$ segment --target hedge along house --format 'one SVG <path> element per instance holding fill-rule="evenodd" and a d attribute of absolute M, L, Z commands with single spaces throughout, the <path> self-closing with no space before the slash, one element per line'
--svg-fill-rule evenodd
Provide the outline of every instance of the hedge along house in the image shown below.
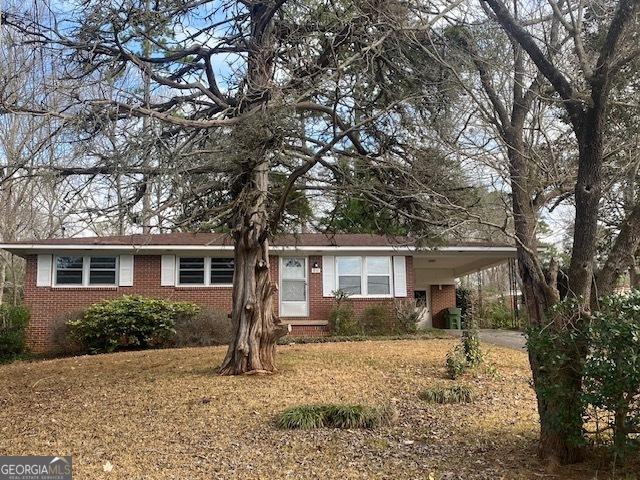
<path fill-rule="evenodd" d="M 129 294 L 192 302 L 207 308 L 231 311 L 233 267 L 233 248 L 231 238 L 223 234 L 203 233 L 168 233 L 170 234 L 54 239 L 2 244 L 1 248 L 26 259 L 24 301 L 32 313 L 27 340 L 33 352 L 45 352 L 52 347 L 54 325 L 60 321 L 96 302 Z M 415 298 L 420 306 L 422 326 L 444 327 L 444 314 L 449 307 L 455 306 L 455 279 L 516 257 L 512 246 L 483 243 L 463 243 L 427 250 L 417 249 L 410 239 L 358 234 L 299 234 L 278 236 L 272 243 L 270 263 L 273 281 L 278 283 L 277 312 L 283 323 L 290 324 L 292 335 L 323 335 L 328 333 L 328 319 L 334 304 L 334 292 L 339 289 L 348 293 L 355 312 L 359 315 L 367 306 L 382 305 L 392 309 L 395 301 Z"/>

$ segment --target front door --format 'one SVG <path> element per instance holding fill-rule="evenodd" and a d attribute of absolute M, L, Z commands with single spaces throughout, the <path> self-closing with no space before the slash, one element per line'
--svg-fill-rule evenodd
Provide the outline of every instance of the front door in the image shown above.
<path fill-rule="evenodd" d="M 414 290 L 414 298 L 416 302 L 416 310 L 418 313 L 418 325 L 424 328 L 428 328 L 432 327 L 431 322 L 430 307 L 429 296 L 427 290 Z"/>
<path fill-rule="evenodd" d="M 306 257 L 281 257 L 280 270 L 280 316 L 285 317 L 308 317 L 307 261 Z"/>

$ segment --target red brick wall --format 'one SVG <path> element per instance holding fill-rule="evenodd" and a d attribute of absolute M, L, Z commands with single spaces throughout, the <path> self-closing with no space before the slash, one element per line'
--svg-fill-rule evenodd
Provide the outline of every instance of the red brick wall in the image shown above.
<path fill-rule="evenodd" d="M 446 328 L 444 316 L 448 308 L 454 307 L 456 306 L 455 285 L 431 285 L 431 306 L 432 324 L 434 328 Z"/>
<path fill-rule="evenodd" d="M 133 287 L 107 287 L 97 288 L 75 287 L 56 288 L 52 287 L 36 287 L 37 260 L 35 255 L 27 258 L 25 285 L 25 303 L 31 311 L 31 320 L 28 332 L 28 343 L 33 352 L 43 352 L 50 348 L 52 343 L 52 328 L 55 320 L 72 312 L 79 311 L 100 300 L 116 298 L 128 294 L 136 294 L 178 301 L 192 302 L 205 307 L 221 309 L 231 312 L 231 287 L 164 287 L 160 285 L 161 265 L 161 255 L 140 255 L 135 257 Z M 322 297 L 322 273 L 311 273 L 311 267 L 315 261 L 322 267 L 322 256 L 310 256 L 309 261 L 309 317 L 299 318 L 286 317 L 281 320 L 287 323 L 303 323 L 311 321 L 327 321 L 334 302 L 333 297 Z M 292 335 L 323 335 L 327 333 L 327 327 L 323 325 L 293 325 Z M 392 299 L 354 299 L 350 299 L 358 315 L 368 306 L 375 305 L 387 305 L 391 309 Z M 414 283 L 412 257 L 406 257 L 407 285 L 407 298 L 413 298 L 413 287 Z M 277 284 L 278 278 L 278 257 L 271 256 L 271 276 Z M 279 305 L 276 293 L 276 312 Z"/>
<path fill-rule="evenodd" d="M 160 285 L 161 265 L 161 256 L 134 256 L 134 287 L 104 287 L 100 288 L 70 287 L 59 288 L 47 287 L 36 287 L 37 260 L 35 256 L 28 257 L 27 262 L 25 285 L 25 303 L 30 309 L 31 319 L 28 331 L 28 343 L 33 352 L 45 351 L 51 346 L 52 324 L 56 319 L 72 312 L 84 309 L 88 306 L 101 300 L 115 298 L 129 294 L 136 294 L 173 300 L 192 302 L 207 307 L 231 311 L 231 287 L 164 287 Z"/>

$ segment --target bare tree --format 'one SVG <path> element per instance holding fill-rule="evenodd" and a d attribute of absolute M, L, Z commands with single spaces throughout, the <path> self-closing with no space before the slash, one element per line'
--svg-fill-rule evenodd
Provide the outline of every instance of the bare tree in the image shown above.
<path fill-rule="evenodd" d="M 574 133 L 577 147 L 577 176 L 573 191 L 576 209 L 573 242 L 568 273 L 569 296 L 581 303 L 583 312 L 568 325 L 558 318 L 555 327 L 583 329 L 590 309 L 598 234 L 599 206 L 602 196 L 606 127 L 613 87 L 621 72 L 640 52 L 632 40 L 637 28 L 637 18 L 640 2 L 633 0 L 622 0 L 616 4 L 607 4 L 601 18 L 592 9 L 592 28 L 599 28 L 604 40 L 599 43 L 591 41 L 585 27 L 585 12 L 591 5 L 584 2 L 548 2 L 549 11 L 526 21 L 518 19 L 518 11 L 528 11 L 527 7 L 516 2 L 512 11 L 500 0 L 481 0 L 488 14 L 498 22 L 513 42 L 515 59 L 513 108 L 511 119 L 492 93 L 489 79 L 483 79 L 482 84 L 493 104 L 501 125 L 509 125 L 507 132 L 518 126 L 527 110 L 521 107 L 528 104 L 543 79 L 552 87 Z M 534 350 L 530 350 L 530 359 L 537 393 L 541 427 L 541 454 L 545 457 L 557 457 L 563 462 L 579 461 L 583 456 L 579 440 L 582 434 L 582 417 L 578 399 L 581 386 L 581 365 L 587 352 L 586 345 L 580 344 L 567 355 L 565 366 L 555 370 L 553 378 L 549 376 L 550 365 L 544 365 Z M 518 256 L 527 307 L 532 325 L 545 325 L 548 308 L 560 299 L 554 284 L 554 276 L 540 270 L 535 241 L 536 218 L 531 193 L 522 188 L 530 183 L 528 172 L 530 165 L 522 155 L 525 150 L 520 140 L 508 136 L 504 138 L 510 152 L 510 157 L 514 218 L 518 243 Z M 636 251 L 639 239 L 640 208 L 628 216 L 621 225 L 619 234 L 598 276 L 597 285 L 598 295 L 610 291 L 614 278 L 627 264 L 627 251 Z M 518 65 L 522 65 L 521 51 L 526 52 L 538 71 L 533 84 L 525 91 Z M 556 397 L 543 394 L 551 381 L 566 394 Z M 553 24 L 540 36 L 540 25 Z M 558 28 L 564 28 L 564 33 L 558 44 Z M 570 41 L 573 48 L 562 48 L 566 40 Z M 482 80 L 482 65 L 477 65 Z"/>

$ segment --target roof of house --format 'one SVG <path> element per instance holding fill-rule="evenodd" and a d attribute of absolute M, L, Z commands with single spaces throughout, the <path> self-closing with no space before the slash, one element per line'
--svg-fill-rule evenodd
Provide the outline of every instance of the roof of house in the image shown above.
<path fill-rule="evenodd" d="M 516 256 L 515 246 L 504 243 L 477 241 L 453 242 L 440 246 L 425 245 L 409 237 L 390 237 L 382 235 L 305 233 L 301 234 L 276 236 L 271 242 L 270 250 L 275 253 L 289 252 L 296 255 L 344 255 L 348 254 L 361 255 L 381 254 L 390 255 L 408 254 L 414 257 L 414 269 L 438 269 L 448 272 L 448 279 L 499 264 Z M 13 243 L 0 244 L 0 248 L 22 257 L 43 254 L 93 254 L 97 252 L 144 255 L 182 255 L 186 254 L 203 256 L 222 253 L 230 255 L 234 247 L 231 236 L 227 234 L 207 233 L 187 233 L 177 232 L 163 234 L 65 238 L 25 241 Z"/>
<path fill-rule="evenodd" d="M 94 246 L 164 246 L 168 247 L 177 246 L 202 246 L 206 247 L 219 246 L 233 246 L 233 240 L 229 234 L 213 233 L 197 233 L 175 232 L 171 233 L 145 235 L 141 234 L 114 236 L 63 238 L 21 241 L 0 245 L 0 248 L 27 246 Z M 394 237 L 382 235 L 362 234 L 336 234 L 314 233 L 303 233 L 299 234 L 277 235 L 272 241 L 270 245 L 284 247 L 415 247 L 419 245 L 415 238 L 408 237 Z M 513 248 L 512 244 L 472 240 L 461 242 L 449 242 L 443 247 Z"/>

